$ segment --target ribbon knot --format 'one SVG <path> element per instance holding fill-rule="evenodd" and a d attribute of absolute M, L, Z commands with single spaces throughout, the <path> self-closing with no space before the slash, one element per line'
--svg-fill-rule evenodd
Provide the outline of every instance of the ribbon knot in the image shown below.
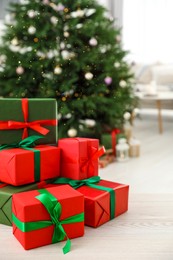
<path fill-rule="evenodd" d="M 39 133 L 40 134 L 45 135 L 49 133 L 49 130 L 43 126 L 46 126 L 44 125 L 56 126 L 57 124 L 57 120 L 37 120 L 30 122 L 28 122 L 29 107 L 27 98 L 23 98 L 22 100 L 21 98 L 22 106 L 22 111 L 24 119 L 24 122 L 8 120 L 9 121 L 0 121 L 0 130 L 10 130 L 14 129 L 18 130 L 19 129 L 23 129 L 22 139 L 28 137 L 28 128 L 29 128 Z"/>
<path fill-rule="evenodd" d="M 36 141 L 41 138 L 43 138 L 43 136 L 36 135 L 28 137 L 21 141 L 16 143 L 6 144 L 4 144 L 0 145 L 0 150 L 15 148 L 24 148 L 22 149 L 32 148 L 36 146 L 35 141 Z"/>
<path fill-rule="evenodd" d="M 99 150 L 96 148 L 92 146 L 89 146 L 88 149 L 88 158 L 84 159 L 83 157 L 81 160 L 81 165 L 82 163 L 81 170 L 84 174 L 85 173 L 87 172 L 89 177 L 93 175 L 94 173 L 94 161 L 97 161 L 99 157 L 103 155 L 105 153 L 105 149 L 104 146 L 99 149 Z"/>
<path fill-rule="evenodd" d="M 95 176 L 87 179 L 79 180 L 73 180 L 69 178 L 64 178 L 62 177 L 57 179 L 52 183 L 57 184 L 68 184 L 75 189 L 76 189 L 84 185 L 89 186 L 90 186 L 95 183 L 98 183 L 100 180 L 100 176 Z"/>

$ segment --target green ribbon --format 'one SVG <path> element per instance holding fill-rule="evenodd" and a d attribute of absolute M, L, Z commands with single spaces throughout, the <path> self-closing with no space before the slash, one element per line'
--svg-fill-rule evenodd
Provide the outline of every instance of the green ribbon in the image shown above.
<path fill-rule="evenodd" d="M 95 184 L 100 181 L 100 177 L 99 176 L 95 176 L 90 178 L 81 180 L 75 180 L 68 178 L 59 178 L 54 181 L 53 184 L 68 184 L 75 189 L 76 189 L 84 185 L 89 186 L 89 187 L 97 189 L 102 190 L 109 192 L 110 196 L 110 219 L 113 219 L 115 216 L 115 191 L 111 188 L 98 185 Z"/>
<path fill-rule="evenodd" d="M 17 143 L 8 144 L 4 144 L 0 145 L 0 150 L 16 148 L 20 148 L 34 152 L 34 174 L 35 180 L 37 183 L 40 179 L 40 151 L 32 148 L 36 146 L 35 141 L 36 141 L 41 138 L 45 138 L 42 136 L 38 135 L 34 135 L 29 137 L 28 137 Z"/>
<path fill-rule="evenodd" d="M 66 233 L 62 225 L 67 224 L 79 222 L 83 222 L 84 220 L 84 214 L 83 212 L 79 214 L 70 217 L 63 220 L 59 220 L 61 215 L 61 205 L 53 195 L 46 190 L 42 189 L 37 191 L 41 194 L 35 197 L 44 205 L 50 216 L 50 220 L 44 221 L 28 222 L 24 222 L 20 221 L 12 212 L 12 218 L 15 225 L 23 232 L 27 232 L 40 229 L 54 225 L 54 231 L 52 239 L 52 243 L 56 243 L 65 239 L 66 238 L 67 240 L 65 245 L 63 248 L 63 253 L 65 254 L 69 252 L 71 248 L 71 242 Z"/>

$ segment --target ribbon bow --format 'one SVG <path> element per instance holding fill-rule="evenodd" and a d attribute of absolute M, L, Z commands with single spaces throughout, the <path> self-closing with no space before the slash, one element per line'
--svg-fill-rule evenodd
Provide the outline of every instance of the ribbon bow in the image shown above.
<path fill-rule="evenodd" d="M 76 189 L 84 185 L 89 186 L 90 186 L 95 183 L 98 183 L 100 181 L 100 177 L 99 176 L 95 176 L 87 179 L 79 180 L 75 180 L 68 178 L 64 178 L 62 177 L 57 179 L 52 183 L 57 184 L 68 184 L 75 189 Z"/>
<path fill-rule="evenodd" d="M 68 184 L 74 188 L 75 189 L 76 189 L 84 185 L 89 186 L 89 187 L 105 191 L 109 192 L 110 196 L 110 219 L 113 219 L 115 215 L 115 191 L 111 188 L 99 185 L 96 184 L 100 181 L 100 177 L 99 176 L 95 176 L 90 178 L 81 180 L 75 180 L 68 178 L 59 178 L 54 181 L 53 184 Z"/>
<path fill-rule="evenodd" d="M 35 141 L 37 141 L 39 139 L 43 138 L 43 136 L 36 135 L 28 137 L 21 141 L 17 143 L 8 144 L 4 144 L 0 145 L 0 150 L 6 149 L 17 148 L 21 148 L 25 149 L 28 148 L 32 148 L 36 146 Z"/>
<path fill-rule="evenodd" d="M 35 197 L 45 206 L 50 215 L 52 224 L 55 226 L 53 235 L 52 240 L 53 243 L 55 243 L 59 241 L 62 241 L 66 236 L 67 240 L 67 241 L 64 247 L 63 248 L 63 253 L 65 254 L 70 251 L 71 246 L 71 242 L 68 237 L 62 226 L 61 221 L 59 221 L 59 219 L 61 215 L 62 207 L 61 209 L 61 204 L 57 201 L 55 197 L 50 194 L 51 193 L 45 192 L 47 193 L 43 193 Z M 44 192 L 46 191 L 45 189 Z"/>
<path fill-rule="evenodd" d="M 85 172 L 89 173 L 86 175 L 91 176 L 92 176 L 94 172 L 94 167 L 93 162 L 97 160 L 101 156 L 105 153 L 105 149 L 104 146 L 99 149 L 99 150 L 96 148 L 92 146 L 89 146 L 88 151 L 88 158 L 86 159 L 81 159 L 82 167 L 81 165 L 81 170 L 83 173 L 87 173 Z"/>
<path fill-rule="evenodd" d="M 79 222 L 83 222 L 84 220 L 84 213 L 81 213 L 70 217 L 63 220 L 60 220 L 61 212 L 61 205 L 57 200 L 51 193 L 44 189 L 38 190 L 38 192 L 42 194 L 39 195 L 35 197 L 44 205 L 44 206 L 48 212 L 51 220 L 31 222 L 21 222 L 13 213 L 12 215 L 13 221 L 16 226 L 23 232 L 26 232 L 36 230 L 47 227 L 53 225 L 54 225 L 54 231 L 52 239 L 52 243 L 55 243 L 63 240 L 66 238 L 67 240 L 65 245 L 63 248 L 63 253 L 65 254 L 69 252 L 71 248 L 71 242 L 66 233 L 62 225 L 63 224 L 67 224 Z"/>
<path fill-rule="evenodd" d="M 24 122 L 12 121 L 13 120 L 5 121 L 0 121 L 0 130 L 4 130 L 19 129 L 24 129 L 23 132 L 22 139 L 28 137 L 28 128 L 30 128 L 39 133 L 43 135 L 45 135 L 50 131 L 44 127 L 41 126 L 44 125 L 50 125 L 54 126 L 57 125 L 57 120 L 36 120 L 32 122 L 28 122 L 28 112 L 29 114 L 28 107 L 28 99 L 26 98 L 24 98 L 21 100 L 22 104 L 22 109 L 24 120 Z"/>

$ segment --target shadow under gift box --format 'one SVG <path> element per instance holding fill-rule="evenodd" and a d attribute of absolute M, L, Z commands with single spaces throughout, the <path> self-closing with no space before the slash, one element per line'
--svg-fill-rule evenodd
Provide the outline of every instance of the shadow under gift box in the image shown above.
<path fill-rule="evenodd" d="M 69 239 L 79 237 L 84 235 L 84 198 L 82 194 L 67 185 L 59 186 L 52 188 L 46 188 L 46 190 L 54 196 L 61 205 L 62 211 L 59 218 L 59 222 L 67 219 L 73 216 L 82 215 L 82 219 L 79 220 L 73 223 L 63 224 L 62 225 Z M 13 195 L 12 204 L 12 211 L 15 217 L 21 222 L 23 227 L 26 223 L 33 222 L 36 224 L 40 221 L 46 221 L 50 223 L 51 219 L 50 215 L 44 206 L 36 197 L 40 194 L 38 190 L 32 191 L 15 194 Z M 56 225 L 52 223 L 52 224 L 46 227 L 37 229 L 32 231 L 28 231 L 24 232 L 19 229 L 16 224 L 13 223 L 13 234 L 19 241 L 26 250 L 46 245 L 51 244 Z"/>
<path fill-rule="evenodd" d="M 44 145 L 38 145 L 32 150 L 40 151 L 39 161 L 35 160 L 34 153 L 33 151 L 23 149 L 19 148 L 0 150 L 0 181 L 16 186 L 28 184 L 38 181 L 42 181 L 48 179 L 58 177 L 60 173 L 60 148 L 52 146 Z M 38 164 L 38 168 L 36 170 L 36 164 Z"/>
<path fill-rule="evenodd" d="M 33 190 L 37 189 L 44 188 L 47 184 L 52 182 L 52 178 L 51 180 L 48 180 L 37 183 L 30 184 L 28 185 L 23 185 L 18 187 L 10 185 L 4 183 L 0 183 L 0 224 L 2 224 L 12 226 L 12 198 L 13 194 L 19 193 L 21 192 Z"/>
<path fill-rule="evenodd" d="M 18 142 L 27 137 L 27 136 L 23 137 L 23 134 L 27 132 L 28 136 L 41 134 L 45 136 L 45 139 L 40 139 L 35 142 L 38 144 L 57 144 L 57 135 L 58 131 L 57 120 L 57 103 L 56 99 L 50 98 L 25 98 L 21 99 L 17 98 L 2 98 L 0 101 L 0 144 L 10 144 L 16 142 Z M 48 133 L 44 132 L 48 130 Z"/>
<path fill-rule="evenodd" d="M 101 155 L 104 154 L 104 150 L 102 147 L 99 151 L 99 140 L 97 139 L 83 138 L 63 138 L 58 140 L 58 147 L 61 148 L 61 158 L 60 173 L 61 177 L 64 177 L 73 179 L 80 180 L 92 177 L 93 176 L 97 176 L 98 174 L 98 160 Z"/>

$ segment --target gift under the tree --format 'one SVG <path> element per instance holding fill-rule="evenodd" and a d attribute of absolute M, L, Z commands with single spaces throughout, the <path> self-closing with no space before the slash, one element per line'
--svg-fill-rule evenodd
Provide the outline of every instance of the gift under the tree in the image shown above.
<path fill-rule="evenodd" d="M 70 239 L 78 237 L 83 236 L 84 232 L 84 198 L 82 194 L 72 188 L 68 185 L 64 185 L 57 187 L 44 189 L 14 194 L 12 200 L 12 204 L 13 234 L 19 241 L 25 249 L 30 249 L 58 242 L 63 240 L 67 240 L 62 252 L 67 253 L 70 249 Z"/>
<path fill-rule="evenodd" d="M 0 183 L 0 224 L 2 224 L 12 226 L 12 198 L 13 194 L 19 193 L 21 192 L 28 191 L 36 189 L 44 188 L 47 184 L 52 182 L 52 180 L 48 180 L 44 181 L 27 185 L 25 185 L 17 187 L 3 183 Z"/>
<path fill-rule="evenodd" d="M 117 183 L 105 180 L 101 180 L 99 176 L 95 176 L 88 179 L 82 180 L 74 180 L 67 178 L 59 178 L 53 182 L 55 183 L 49 185 L 52 186 L 58 184 L 68 184 L 72 187 L 77 190 L 84 195 L 85 215 L 85 224 L 92 227 L 97 227 L 120 215 L 124 213 L 128 210 L 128 203 L 129 185 Z"/>
<path fill-rule="evenodd" d="M 14 143 L 5 145 L 0 145 L 0 181 L 16 186 L 18 186 L 48 179 L 58 177 L 60 173 L 60 148 L 58 147 L 46 145 L 39 145 L 35 146 L 35 141 L 40 140 L 40 136 L 30 136 L 18 143 Z"/>
<path fill-rule="evenodd" d="M 60 176 L 78 180 L 79 180 L 92 177 L 93 176 L 97 176 L 98 174 L 98 160 L 100 156 L 104 154 L 105 151 L 103 146 L 99 150 L 99 140 L 97 139 L 81 138 L 62 138 L 64 139 L 59 139 L 58 143 L 58 147 L 61 148 L 61 155 Z"/>
<path fill-rule="evenodd" d="M 40 98 L 28 99 L 26 98 L 22 99 L 10 98 L 4 98 L 0 100 L 0 144 L 7 144 L 15 142 L 19 142 L 20 140 L 32 135 L 39 134 L 44 135 L 45 138 L 36 142 L 42 144 L 57 144 L 57 104 L 56 99 L 47 98 Z"/>
<path fill-rule="evenodd" d="M 121 132 L 120 129 L 114 128 L 116 129 L 113 129 L 109 131 L 108 131 L 102 135 L 101 141 L 102 145 L 104 145 L 106 149 L 107 152 L 108 150 L 110 154 L 110 150 L 111 152 L 114 156 L 116 156 L 116 152 L 117 136 L 118 138 Z"/>

